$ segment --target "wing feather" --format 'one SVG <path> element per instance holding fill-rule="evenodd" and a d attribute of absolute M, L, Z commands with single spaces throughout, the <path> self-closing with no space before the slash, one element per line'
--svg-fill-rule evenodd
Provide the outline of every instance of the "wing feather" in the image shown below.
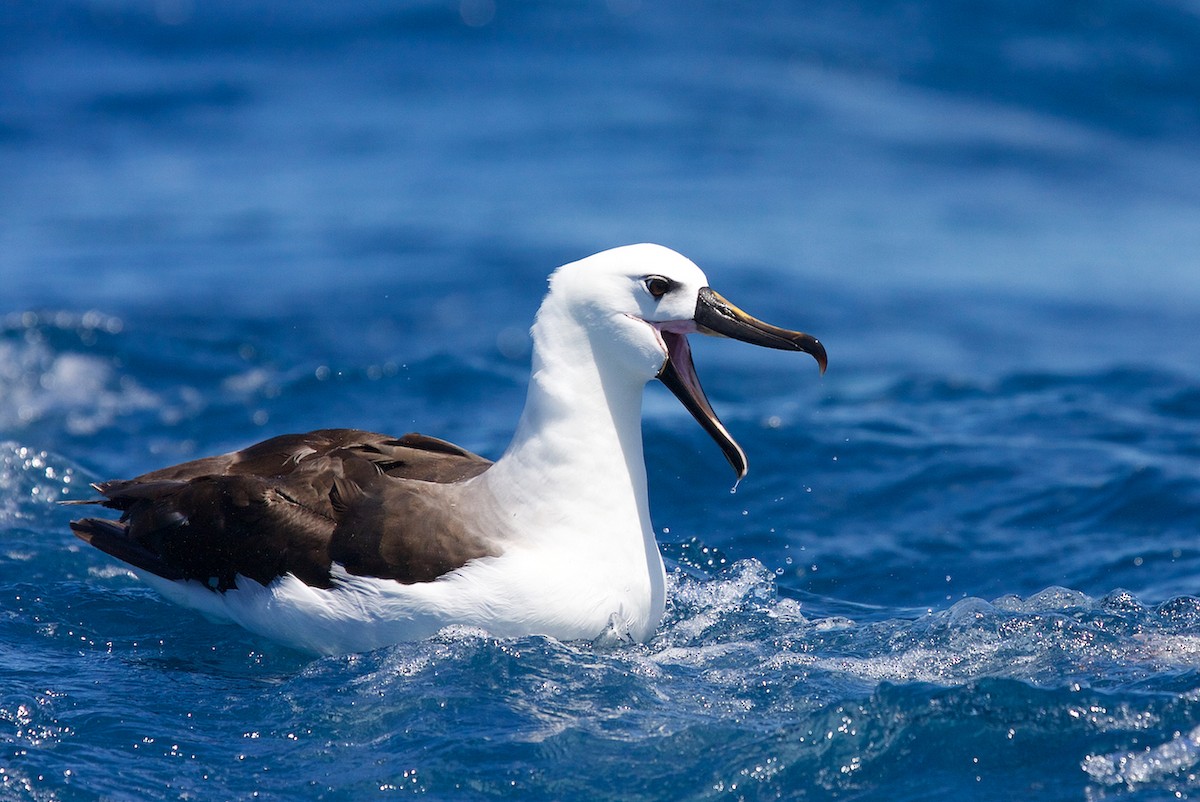
<path fill-rule="evenodd" d="M 497 553 L 483 537 L 471 532 L 446 501 L 449 486 L 484 472 L 491 462 L 445 441 L 414 433 L 399 438 L 351 429 L 326 429 L 299 435 L 282 435 L 229 454 L 195 460 L 123 480 L 98 483 L 99 504 L 122 512 L 119 522 L 92 517 L 72 522 L 72 529 L 83 539 L 116 558 L 169 579 L 196 579 L 218 592 L 234 588 L 240 576 L 265 584 L 289 572 L 313 587 L 332 588 L 331 565 L 339 563 L 350 573 L 411 583 L 431 581 L 475 558 Z"/>

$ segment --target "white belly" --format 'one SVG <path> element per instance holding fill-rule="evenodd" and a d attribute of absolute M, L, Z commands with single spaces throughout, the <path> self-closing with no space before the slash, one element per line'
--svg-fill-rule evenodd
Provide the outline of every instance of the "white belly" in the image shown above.
<path fill-rule="evenodd" d="M 314 588 L 289 575 L 264 586 L 241 577 L 237 589 L 217 594 L 196 581 L 178 582 L 139 572 L 142 579 L 171 600 L 216 618 L 230 620 L 256 633 L 298 649 L 323 654 L 369 651 L 389 644 L 426 638 L 451 625 L 478 627 L 497 637 L 544 635 L 563 640 L 592 640 L 608 632 L 639 641 L 649 640 L 660 622 L 665 606 L 665 575 L 656 548 L 648 561 L 595 560 L 576 554 L 558 555 L 543 548 L 534 552 L 514 548 L 500 557 L 479 559 L 436 581 L 406 585 L 393 581 L 335 572 L 336 587 L 329 590 Z"/>

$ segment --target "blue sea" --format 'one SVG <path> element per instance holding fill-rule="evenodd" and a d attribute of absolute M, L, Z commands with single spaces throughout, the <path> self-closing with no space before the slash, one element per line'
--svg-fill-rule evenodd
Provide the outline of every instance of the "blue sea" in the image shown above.
<path fill-rule="evenodd" d="M 1154 800 L 1200 798 L 1200 7 L 1194 0 L 739 2 L 716 0 L 453 0 L 335 3 L 270 0 L 18 0 L 0 5 L 0 800 L 491 800 Z M 169 604 L 66 528 L 88 486 L 289 432 L 336 426 L 435 434 L 493 458 L 504 450 L 523 402 L 530 350 L 527 330 L 553 267 L 617 244 L 660 241 L 698 262 L 717 290 L 759 318 L 819 335 L 830 353 L 824 378 L 806 357 L 693 336 L 697 368 L 716 409 L 749 455 L 750 475 L 736 487 L 720 451 L 662 386 L 647 389 L 644 425 L 653 517 L 671 576 L 667 619 L 644 646 L 499 639 L 460 630 L 366 654 L 313 659 Z"/>

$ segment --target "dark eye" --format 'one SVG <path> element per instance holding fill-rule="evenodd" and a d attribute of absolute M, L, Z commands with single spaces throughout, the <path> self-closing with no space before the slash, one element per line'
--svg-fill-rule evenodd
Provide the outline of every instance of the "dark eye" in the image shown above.
<path fill-rule="evenodd" d="M 661 276 L 653 275 L 645 278 L 644 283 L 648 291 L 656 300 L 662 298 L 673 286 L 673 281 Z"/>

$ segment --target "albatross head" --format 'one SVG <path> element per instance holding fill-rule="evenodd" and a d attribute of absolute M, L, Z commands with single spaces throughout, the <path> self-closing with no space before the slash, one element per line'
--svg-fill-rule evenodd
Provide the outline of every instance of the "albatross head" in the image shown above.
<path fill-rule="evenodd" d="M 710 288 L 703 272 L 690 260 L 665 246 L 641 244 L 610 249 L 559 268 L 551 278 L 550 297 L 574 320 L 591 333 L 593 357 L 625 369 L 644 382 L 657 377 L 673 392 L 721 448 L 740 479 L 747 473 L 746 455 L 713 411 L 695 373 L 687 334 L 696 333 L 727 337 L 770 348 L 806 352 L 814 357 L 823 373 L 826 367 L 826 351 L 819 341 L 808 334 L 779 328 L 753 318 Z"/>

